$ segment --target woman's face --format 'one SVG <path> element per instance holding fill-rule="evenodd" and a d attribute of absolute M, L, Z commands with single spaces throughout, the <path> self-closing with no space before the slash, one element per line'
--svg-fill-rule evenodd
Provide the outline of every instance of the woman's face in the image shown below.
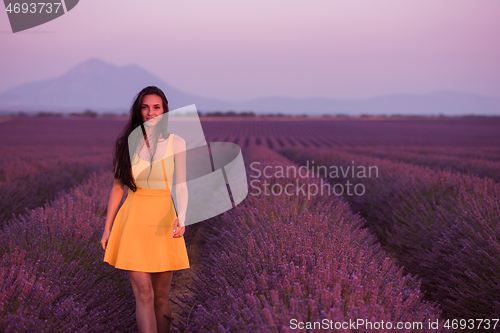
<path fill-rule="evenodd" d="M 145 123 L 152 119 L 161 115 L 164 113 L 163 102 L 160 96 L 153 94 L 143 96 L 141 108 L 141 112 L 143 120 Z M 151 121 L 147 124 L 151 124 L 156 121 Z"/>

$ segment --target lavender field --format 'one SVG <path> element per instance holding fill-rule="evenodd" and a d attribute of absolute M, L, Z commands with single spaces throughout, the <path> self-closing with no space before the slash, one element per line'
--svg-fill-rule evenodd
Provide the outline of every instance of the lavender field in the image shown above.
<path fill-rule="evenodd" d="M 122 121 L 97 121 L 89 119 L 69 119 L 40 117 L 34 118 L 21 117 L 0 123 L 0 152 L 1 156 L 0 163 L 0 227 L 15 214 L 25 213 L 25 208 L 30 209 L 42 206 L 48 201 L 55 199 L 57 194 L 80 183 L 92 173 L 104 167 L 110 171 L 112 146 L 114 138 L 122 125 Z"/>
<path fill-rule="evenodd" d="M 232 141 L 242 147 L 249 184 L 249 196 L 234 209 L 211 219 L 186 228 L 186 241 L 192 269 L 175 273 L 171 296 L 175 332 L 489 332 L 500 331 L 500 171 L 500 117 L 465 117 L 461 118 L 418 118 L 337 120 L 333 119 L 226 119 L 204 118 L 202 123 L 207 141 Z M 0 257 L 0 332 L 136 332 L 134 296 L 126 274 L 101 261 L 104 254 L 99 242 L 104 226 L 108 195 L 113 179 L 111 164 L 112 145 L 124 123 L 124 119 L 24 118 L 0 122 Z M 345 322 L 358 319 L 378 323 L 423 323 L 422 327 L 359 327 L 355 329 L 294 329 L 294 323 L 330 321 Z M 308 170 L 313 171 L 323 165 L 328 173 L 299 175 L 280 173 L 279 170 Z M 447 319 L 456 326 L 444 328 Z M 373 174 L 362 174 L 371 165 Z M 439 328 L 427 325 L 438 320 Z"/>

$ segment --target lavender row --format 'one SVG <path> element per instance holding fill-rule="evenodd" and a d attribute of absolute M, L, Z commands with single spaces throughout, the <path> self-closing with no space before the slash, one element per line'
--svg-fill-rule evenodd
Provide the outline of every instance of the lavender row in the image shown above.
<path fill-rule="evenodd" d="M 318 166 L 323 165 L 329 169 L 354 167 L 356 171 L 353 176 L 352 169 L 343 176 L 329 178 L 332 184 L 342 184 L 348 181 L 353 185 L 362 184 L 366 192 L 361 195 L 343 193 L 344 197 L 350 202 L 354 210 L 366 217 L 368 226 L 378 237 L 381 243 L 390 251 L 394 253 L 399 263 L 405 267 L 405 272 L 417 275 L 422 278 L 422 286 L 427 292 L 428 298 L 439 302 L 448 318 L 500 318 L 500 185 L 489 178 L 484 179 L 447 170 L 433 170 L 429 168 L 340 152 L 314 152 L 302 150 L 286 150 L 283 154 L 301 165 Z M 360 177 L 359 170 L 377 165 L 379 177 Z"/>
<path fill-rule="evenodd" d="M 299 147 L 316 149 L 321 148 L 349 149 L 353 147 L 387 147 L 404 148 L 410 146 L 430 147 L 435 148 L 443 147 L 451 150 L 459 148 L 474 152 L 479 150 L 485 152 L 494 151 L 498 157 L 500 142 L 500 121 L 498 117 L 487 117 L 480 119 L 447 119 L 368 121 L 359 120 L 353 121 L 323 120 L 243 120 L 223 121 L 217 120 L 203 121 L 203 127 L 209 141 L 226 141 L 230 138 L 238 139 L 238 144 L 242 147 L 249 147 L 253 145 L 260 145 L 274 149 Z"/>
<path fill-rule="evenodd" d="M 109 188 L 113 180 L 111 172 L 98 176 L 94 174 L 79 186 L 59 196 L 56 200 L 25 215 L 8 222 L 0 233 L 0 255 L 1 259 L 0 274 L 0 332 L 133 332 L 136 327 L 135 321 L 133 293 L 126 274 L 102 262 L 103 252 L 100 241 L 105 220 L 105 212 Z"/>
<path fill-rule="evenodd" d="M 103 164 L 95 163 L 84 164 L 70 163 L 72 164 L 60 165 L 36 173 L 28 174 L 25 178 L 6 183 L 0 184 L 0 228 L 10 219 L 19 214 L 24 213 L 28 210 L 44 205 L 47 202 L 56 198 L 59 193 L 77 185 L 92 173 L 104 169 Z"/>
<path fill-rule="evenodd" d="M 337 198 L 276 195 L 256 196 L 250 195 L 235 208 L 205 223 L 199 232 L 203 232 L 206 243 L 202 259 L 203 269 L 194 282 L 194 296 L 181 298 L 181 322 L 176 325 L 177 330 L 185 332 L 291 332 L 294 323 L 327 320 L 340 322 L 359 319 L 375 322 L 420 321 L 424 323 L 423 330 L 412 331 L 437 331 L 426 329 L 428 321 L 437 319 L 440 313 L 438 308 L 422 300 L 417 279 L 408 275 L 403 276 L 402 271 L 375 243 L 375 237 L 362 227 L 363 220 L 351 213 L 347 204 Z M 245 161 L 260 161 L 262 167 L 267 166 L 271 168 L 291 164 L 288 160 L 269 150 L 261 148 L 245 152 Z M 264 179 L 273 184 L 285 185 L 297 179 L 273 177 Z M 318 179 L 299 179 L 302 184 L 317 184 Z M 254 178 L 247 164 L 248 181 L 258 179 L 263 182 L 264 177 Z M 360 327 L 359 332 L 374 331 Z M 398 331 L 394 328 L 380 331 L 393 332 Z M 329 331 L 340 331 L 334 328 Z"/>
<path fill-rule="evenodd" d="M 55 199 L 59 192 L 67 190 L 81 182 L 92 173 L 105 168 L 110 170 L 111 166 L 108 149 L 72 149 L 54 146 L 41 149 L 32 147 L 15 148 L 1 147 L 0 152 L 3 158 L 0 164 L 0 227 L 14 215 L 25 213 L 26 209 L 32 209 L 41 206 L 48 201 Z"/>
<path fill-rule="evenodd" d="M 438 146 L 408 145 L 403 146 L 399 145 L 381 146 L 376 146 L 368 147 L 364 144 L 363 146 L 351 147 L 349 152 L 364 154 L 384 154 L 384 156 L 373 156 L 381 158 L 388 156 L 404 153 L 430 157 L 460 158 L 463 160 L 471 159 L 472 160 L 500 161 L 500 148 L 492 146 L 481 146 L 477 147 L 459 146 Z"/>
<path fill-rule="evenodd" d="M 13 214 L 25 213 L 25 207 L 31 209 L 42 206 L 46 201 L 54 200 L 60 191 L 67 190 L 81 182 L 93 172 L 100 169 L 111 170 L 112 165 L 111 154 L 113 143 L 124 123 L 116 120 L 49 118 L 39 117 L 15 118 L 10 121 L 0 123 L 0 166 L 0 229 L 5 220 L 11 219 Z"/>
<path fill-rule="evenodd" d="M 442 170 L 448 170 L 461 172 L 467 174 L 472 174 L 482 178 L 491 178 L 498 182 L 500 181 L 500 161 L 498 156 L 493 151 L 488 153 L 485 152 L 481 153 L 470 151 L 465 152 L 449 153 L 441 152 L 438 150 L 418 149 L 416 152 L 408 151 L 407 147 L 402 148 L 394 147 L 383 147 L 385 148 L 371 147 L 367 150 L 365 146 L 346 149 L 341 149 L 344 151 L 368 156 L 416 165 L 426 166 Z"/>

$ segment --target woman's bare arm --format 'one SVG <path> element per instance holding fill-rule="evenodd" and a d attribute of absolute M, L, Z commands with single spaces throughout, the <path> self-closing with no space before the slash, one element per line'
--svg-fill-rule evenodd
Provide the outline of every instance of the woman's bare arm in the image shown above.
<path fill-rule="evenodd" d="M 188 191 L 186 181 L 186 147 L 185 140 L 178 136 L 175 136 L 176 140 L 174 140 L 174 157 L 175 161 L 174 166 L 175 166 L 176 182 L 176 194 L 179 224 L 180 227 L 185 227 L 185 222 L 188 200 Z"/>

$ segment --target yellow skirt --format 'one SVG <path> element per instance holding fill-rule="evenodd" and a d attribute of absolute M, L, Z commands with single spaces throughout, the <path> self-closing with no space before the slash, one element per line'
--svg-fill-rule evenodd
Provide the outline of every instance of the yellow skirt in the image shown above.
<path fill-rule="evenodd" d="M 104 261 L 118 269 L 147 272 L 159 272 L 185 269 L 190 268 L 184 237 L 176 238 L 171 237 L 173 230 L 173 223 L 177 217 L 169 189 L 146 189 L 138 187 L 136 192 L 129 190 L 127 198 L 116 215 L 105 250 Z"/>

